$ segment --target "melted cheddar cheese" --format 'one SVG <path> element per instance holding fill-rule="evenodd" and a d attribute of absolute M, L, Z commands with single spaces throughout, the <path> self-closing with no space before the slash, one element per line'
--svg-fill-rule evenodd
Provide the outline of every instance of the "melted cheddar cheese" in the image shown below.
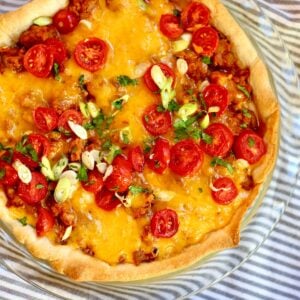
<path fill-rule="evenodd" d="M 2 116 L 0 123 L 0 134 L 2 143 L 11 144 L 20 139 L 24 133 L 35 130 L 32 117 L 32 110 L 38 106 L 46 106 L 70 101 L 77 104 L 84 98 L 78 84 L 78 79 L 83 73 L 88 84 L 89 91 L 95 98 L 97 106 L 105 112 L 110 112 L 112 101 L 120 96 L 120 89 L 116 88 L 114 79 L 121 74 L 125 74 L 132 78 L 138 78 L 138 85 L 123 87 L 121 91 L 129 95 L 129 99 L 112 123 L 112 130 L 119 130 L 127 126 L 131 129 L 133 139 L 131 143 L 141 145 L 149 135 L 141 122 L 143 112 L 150 104 L 159 103 L 157 96 L 148 90 L 141 77 L 146 68 L 154 62 L 164 61 L 176 68 L 176 62 L 172 54 L 171 43 L 159 30 L 159 19 L 162 14 L 172 13 L 173 7 L 169 1 L 153 0 L 147 10 L 143 11 L 136 0 L 121 0 L 109 8 L 103 0 L 90 18 L 91 28 L 82 23 L 71 33 L 62 37 L 69 52 L 73 53 L 75 47 L 79 41 L 89 37 L 98 37 L 109 43 L 109 52 L 107 61 L 101 70 L 92 74 L 79 67 L 72 58 L 66 62 L 64 71 L 60 75 L 62 80 L 58 81 L 52 78 L 40 79 L 26 72 L 16 74 L 7 69 L 0 77 L 0 108 Z M 229 205 L 219 205 L 213 201 L 211 196 L 210 181 L 215 170 L 210 164 L 211 158 L 205 155 L 203 166 L 195 176 L 181 177 L 168 170 L 162 175 L 158 175 L 146 167 L 143 176 L 153 191 L 165 191 L 174 193 L 172 199 L 168 201 L 155 200 L 153 209 L 157 211 L 166 208 L 175 209 L 179 218 L 179 230 L 173 238 L 142 237 L 144 233 L 144 228 L 150 221 L 146 218 L 134 218 L 129 209 L 121 205 L 112 211 L 105 211 L 96 206 L 93 194 L 87 192 L 78 185 L 78 189 L 70 201 L 77 215 L 77 223 L 66 243 L 71 247 L 83 249 L 90 246 L 96 257 L 113 265 L 121 261 L 133 262 L 132 253 L 139 249 L 150 251 L 155 247 L 159 250 L 159 259 L 163 259 L 179 253 L 187 246 L 201 242 L 208 233 L 226 226 L 237 209 L 248 198 L 245 190 Z M 240 192 L 242 182 L 250 171 L 233 162 L 236 171 L 233 175 L 220 166 L 220 172 L 232 178 Z M 13 218 L 20 218 L 25 215 L 30 215 L 25 208 L 10 208 Z M 133 197 L 132 207 L 138 207 L 145 202 L 144 194 Z M 34 216 L 28 222 L 34 226 Z M 54 235 L 49 234 L 49 238 L 55 242 Z M 182 88 L 177 86 L 178 91 Z"/>

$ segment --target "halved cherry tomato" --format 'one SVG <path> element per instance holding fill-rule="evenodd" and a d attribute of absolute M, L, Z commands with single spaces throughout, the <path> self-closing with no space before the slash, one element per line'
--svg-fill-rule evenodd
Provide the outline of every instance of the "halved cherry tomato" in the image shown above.
<path fill-rule="evenodd" d="M 35 168 L 39 167 L 39 163 L 27 155 L 22 154 L 21 152 L 15 151 L 14 151 L 12 159 L 14 161 L 18 160 L 32 170 L 37 169 Z"/>
<path fill-rule="evenodd" d="M 113 170 L 111 175 L 107 178 L 104 184 L 107 189 L 114 192 L 118 192 L 122 193 L 127 191 L 132 182 L 132 168 L 130 162 L 123 156 L 119 155 L 113 160 L 112 167 L 113 165 Z"/>
<path fill-rule="evenodd" d="M 150 222 L 150 226 L 152 235 L 156 237 L 163 238 L 169 238 L 173 236 L 177 233 L 179 227 L 179 223 L 177 213 L 174 211 L 170 209 L 162 209 L 164 210 L 157 211 L 153 216 Z"/>
<path fill-rule="evenodd" d="M 218 32 L 214 29 L 211 27 L 203 27 L 194 32 L 192 39 L 192 44 L 194 49 L 196 53 L 206 56 L 212 56 L 216 50 L 218 46 L 219 40 Z"/>
<path fill-rule="evenodd" d="M 59 130 L 61 130 L 69 132 L 70 130 L 70 128 L 68 124 L 68 121 L 72 121 L 77 124 L 82 124 L 83 120 L 83 118 L 82 114 L 78 111 L 74 109 L 71 109 L 64 111 L 60 116 L 58 120 L 58 126 Z"/>
<path fill-rule="evenodd" d="M 44 132 L 48 132 L 53 130 L 57 127 L 58 121 L 58 115 L 55 109 L 51 108 L 43 107 L 38 107 L 34 110 L 33 115 L 36 127 L 40 130 Z"/>
<path fill-rule="evenodd" d="M 128 153 L 128 160 L 131 162 L 133 170 L 137 172 L 143 172 L 145 161 L 144 155 L 142 150 L 140 146 L 136 146 L 136 147 L 130 149 Z"/>
<path fill-rule="evenodd" d="M 143 77 L 145 83 L 149 90 L 155 93 L 157 93 L 161 90 L 159 88 L 153 80 L 151 76 L 151 70 L 154 65 L 153 65 L 148 68 Z M 158 63 L 160 64 L 156 64 L 159 66 L 166 77 L 171 77 L 173 78 L 173 82 L 172 85 L 174 88 L 176 78 L 175 74 L 171 68 L 167 65 L 162 63 Z"/>
<path fill-rule="evenodd" d="M 226 109 L 228 105 L 229 100 L 228 91 L 226 88 L 217 84 L 209 84 L 203 91 L 203 97 L 208 108 L 213 107 L 219 107 L 219 111 L 215 114 L 218 116 L 222 115 L 223 113 Z"/>
<path fill-rule="evenodd" d="M 207 154 L 211 156 L 225 157 L 231 149 L 232 147 L 234 138 L 232 133 L 230 129 L 226 126 L 220 123 L 213 123 L 206 128 L 204 132 L 210 136 L 212 137 L 212 144 L 206 143 L 202 140 L 201 139 L 200 146 L 202 150 Z"/>
<path fill-rule="evenodd" d="M 170 163 L 169 168 L 175 173 L 181 176 L 186 176 L 194 173 L 201 167 L 203 160 L 203 153 L 199 146 L 192 140 L 183 140 L 174 145 L 171 149 Z"/>
<path fill-rule="evenodd" d="M 18 175 L 15 169 L 10 165 L 5 162 L 1 161 L 0 162 L 0 169 L 1 173 L 0 184 L 2 184 L 6 186 L 13 186 L 17 183 L 18 179 Z"/>
<path fill-rule="evenodd" d="M 97 170 L 93 170 L 88 173 L 88 179 L 86 182 L 82 182 L 82 187 L 87 191 L 95 194 L 99 192 L 102 189 L 103 185 L 103 177 Z"/>
<path fill-rule="evenodd" d="M 25 54 L 24 58 L 23 59 L 23 63 L 26 70 L 31 73 L 36 77 L 45 78 L 49 76 L 51 72 L 54 62 L 54 58 L 52 53 L 49 49 L 48 46 L 41 44 L 37 44 L 29 49 Z"/>
<path fill-rule="evenodd" d="M 181 19 L 183 28 L 188 31 L 193 31 L 198 28 L 204 26 L 208 25 L 210 17 L 210 11 L 204 4 L 197 2 L 192 2 L 185 8 L 181 15 Z"/>
<path fill-rule="evenodd" d="M 36 231 L 38 236 L 43 236 L 49 232 L 53 229 L 55 223 L 55 219 L 52 213 L 48 210 L 42 207 L 39 207 L 38 212 L 38 216 L 36 224 Z"/>
<path fill-rule="evenodd" d="M 38 203 L 45 198 L 48 192 L 48 183 L 45 177 L 45 176 L 40 173 L 36 172 L 32 172 L 32 179 L 30 183 L 28 184 L 22 183 L 24 182 L 19 182 L 17 193 L 20 198 L 25 202 L 30 205 L 34 205 Z"/>
<path fill-rule="evenodd" d="M 163 138 L 158 138 L 155 142 L 155 144 L 147 160 L 147 164 L 150 169 L 159 174 L 163 174 L 164 172 L 167 168 L 169 164 L 170 160 L 170 146 L 169 141 Z"/>
<path fill-rule="evenodd" d="M 238 193 L 238 191 L 234 183 L 230 178 L 226 177 L 222 177 L 217 179 L 213 182 L 213 185 L 216 190 L 212 192 L 212 196 L 215 202 L 219 204 L 225 205 L 229 204 L 237 197 Z"/>
<path fill-rule="evenodd" d="M 99 70 L 103 66 L 106 61 L 108 52 L 108 47 L 106 43 L 102 40 L 98 38 L 89 38 L 84 40 L 83 40 L 78 43 L 75 49 L 74 56 L 75 60 L 79 66 L 91 72 L 95 72 Z"/>
<path fill-rule="evenodd" d="M 176 39 L 180 37 L 183 33 L 183 29 L 181 28 L 180 27 L 180 23 L 179 19 L 175 16 L 171 14 L 165 14 L 161 16 L 160 23 L 160 30 L 164 35 L 170 39 Z"/>
<path fill-rule="evenodd" d="M 102 208 L 103 210 L 110 211 L 114 209 L 119 205 L 121 204 L 120 200 L 115 196 L 114 192 L 108 190 L 104 188 L 100 192 L 96 194 L 95 200 L 98 207 Z"/>
<path fill-rule="evenodd" d="M 73 12 L 67 9 L 62 9 L 55 14 L 53 18 L 53 23 L 56 28 L 60 33 L 65 34 L 72 32 L 77 26 L 80 20 L 78 16 Z"/>
<path fill-rule="evenodd" d="M 67 51 L 65 46 L 63 42 L 55 38 L 50 38 L 46 40 L 45 43 L 48 47 L 52 53 L 54 58 L 54 62 L 55 62 L 60 65 L 66 60 L 67 56 Z"/>
<path fill-rule="evenodd" d="M 159 107 L 156 105 L 150 105 L 152 106 L 148 107 L 144 113 L 142 118 L 143 124 L 147 131 L 151 134 L 155 136 L 166 134 L 170 130 L 172 126 L 172 122 L 171 113 L 168 111 L 162 112 L 158 112 L 157 108 Z"/>
<path fill-rule="evenodd" d="M 27 139 L 26 145 L 28 144 L 32 145 L 33 148 L 36 152 L 39 158 L 43 157 L 41 156 L 46 156 L 49 154 L 50 148 L 50 143 L 48 139 L 44 136 L 40 134 L 30 134 Z"/>
<path fill-rule="evenodd" d="M 245 130 L 241 132 L 241 133 L 236 139 L 233 147 L 234 153 L 237 158 L 240 158 L 246 160 L 251 164 L 257 163 L 266 152 L 266 146 L 262 138 L 257 134 L 251 130 Z"/>

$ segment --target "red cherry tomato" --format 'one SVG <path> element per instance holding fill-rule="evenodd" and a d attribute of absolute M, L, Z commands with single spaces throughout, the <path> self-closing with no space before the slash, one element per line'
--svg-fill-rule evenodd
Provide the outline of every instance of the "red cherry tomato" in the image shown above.
<path fill-rule="evenodd" d="M 68 121 L 72 121 L 77 124 L 82 124 L 83 122 L 83 118 L 81 114 L 81 113 L 76 110 L 72 109 L 71 109 L 64 111 L 60 116 L 58 120 L 58 126 L 59 130 L 70 132 L 70 128 L 68 124 Z"/>
<path fill-rule="evenodd" d="M 75 60 L 79 66 L 91 72 L 95 72 L 99 70 L 103 66 L 106 61 L 108 52 L 108 47 L 106 43 L 102 40 L 98 38 L 88 38 L 78 43 L 75 49 L 74 56 Z"/>
<path fill-rule="evenodd" d="M 93 170 L 88 173 L 88 178 L 87 182 L 82 182 L 82 187 L 87 191 L 95 194 L 99 192 L 102 189 L 103 185 L 103 177 L 97 170 Z"/>
<path fill-rule="evenodd" d="M 201 149 L 207 154 L 211 156 L 225 157 L 231 149 L 233 144 L 233 139 L 234 141 L 233 135 L 230 129 L 226 126 L 220 123 L 214 123 L 210 125 L 209 125 L 207 129 L 205 129 L 205 133 L 212 137 L 212 144 L 206 143 L 202 140 L 201 139 L 200 145 Z"/>
<path fill-rule="evenodd" d="M 214 29 L 211 27 L 203 27 L 194 32 L 192 39 L 192 44 L 194 49 L 196 53 L 206 56 L 212 56 L 216 50 L 218 46 L 219 40 L 218 32 Z"/>
<path fill-rule="evenodd" d="M 208 25 L 210 17 L 210 11 L 204 4 L 197 2 L 192 2 L 184 9 L 181 15 L 181 19 L 183 28 L 188 31 L 193 31 L 198 28 L 204 26 Z"/>
<path fill-rule="evenodd" d="M 54 63 L 55 62 L 60 65 L 66 60 L 67 56 L 67 51 L 65 46 L 63 42 L 55 38 L 50 38 L 46 40 L 45 43 L 46 44 L 53 55 L 54 59 Z"/>
<path fill-rule="evenodd" d="M 15 169 L 10 165 L 5 162 L 1 161 L 0 162 L 0 171 L 1 173 L 0 184 L 2 184 L 6 186 L 14 186 L 18 181 L 18 175 Z"/>
<path fill-rule="evenodd" d="M 169 166 L 172 171 L 177 174 L 181 176 L 186 176 L 194 173 L 201 167 L 203 160 L 203 153 L 199 146 L 192 140 L 183 140 L 175 144 L 171 149 L 170 164 Z"/>
<path fill-rule="evenodd" d="M 32 170 L 37 168 L 38 166 L 39 168 L 39 164 L 38 162 L 33 160 L 32 158 L 27 155 L 22 154 L 21 152 L 15 151 L 14 151 L 12 160 L 15 162 L 17 160 L 18 160 Z"/>
<path fill-rule="evenodd" d="M 114 160 L 112 164 L 113 168 L 112 174 L 107 178 L 105 182 L 105 186 L 108 190 L 121 193 L 127 191 L 132 182 L 132 170 L 130 162 L 123 156 L 119 155 Z"/>
<path fill-rule="evenodd" d="M 156 237 L 163 238 L 169 238 L 173 236 L 177 233 L 179 225 L 178 217 L 176 212 L 170 209 L 162 209 L 164 210 L 157 211 L 153 216 L 150 223 L 151 231 L 152 235 Z"/>
<path fill-rule="evenodd" d="M 142 118 L 143 124 L 147 131 L 151 134 L 155 136 L 166 134 L 170 130 L 172 126 L 172 122 L 171 113 L 168 111 L 162 112 L 158 112 L 157 110 L 158 106 L 157 105 L 153 105 L 149 107 L 148 107 L 144 113 Z"/>
<path fill-rule="evenodd" d="M 238 193 L 238 191 L 234 183 L 231 179 L 226 177 L 216 179 L 213 183 L 213 185 L 216 190 L 212 192 L 212 196 L 215 202 L 219 204 L 225 205 L 229 204 L 237 197 Z"/>
<path fill-rule="evenodd" d="M 227 89 L 217 84 L 209 84 L 203 91 L 203 97 L 208 108 L 211 107 L 219 107 L 219 111 L 215 114 L 218 116 L 222 115 L 223 113 L 226 109 L 228 105 L 229 100 L 228 91 Z"/>
<path fill-rule="evenodd" d="M 43 236 L 49 232 L 53 229 L 55 223 L 55 219 L 52 213 L 48 210 L 44 208 L 40 207 L 38 210 L 38 216 L 36 224 L 36 231 L 38 236 Z"/>
<path fill-rule="evenodd" d="M 266 153 L 266 146 L 262 138 L 254 132 L 251 130 L 245 130 L 241 132 L 241 133 L 236 139 L 233 147 L 234 153 L 237 158 L 247 160 L 250 164 L 254 164 L 260 160 L 262 156 Z"/>
<path fill-rule="evenodd" d="M 58 122 L 58 115 L 55 109 L 51 108 L 43 107 L 39 107 L 34 110 L 33 115 L 36 127 L 40 130 L 44 132 L 48 132 L 53 130 L 56 129 Z"/>
<path fill-rule="evenodd" d="M 147 164 L 150 169 L 159 174 L 163 174 L 164 172 L 167 168 L 169 164 L 170 160 L 170 146 L 169 141 L 163 138 L 158 138 L 155 142 L 155 144 L 147 160 Z"/>
<path fill-rule="evenodd" d="M 65 34 L 72 32 L 77 26 L 80 20 L 78 16 L 73 12 L 68 10 L 69 9 L 62 9 L 55 14 L 53 18 L 53 23 L 56 28 L 60 33 Z"/>
<path fill-rule="evenodd" d="M 128 155 L 128 159 L 132 165 L 133 170 L 137 172 L 143 172 L 145 161 L 144 155 L 142 150 L 140 146 L 136 146 L 136 147 L 130 149 Z"/>
<path fill-rule="evenodd" d="M 153 80 L 151 76 L 151 70 L 154 65 L 153 65 L 148 68 L 143 77 L 145 83 L 149 90 L 155 93 L 157 93 L 161 90 L 159 88 Z M 159 66 L 166 77 L 171 77 L 173 78 L 173 82 L 172 85 L 174 88 L 176 78 L 175 74 L 172 69 L 168 66 L 162 63 L 158 63 L 160 64 L 156 64 Z"/>
<path fill-rule="evenodd" d="M 176 39 L 180 37 L 183 33 L 183 29 L 181 28 L 180 27 L 180 23 L 179 19 L 175 16 L 171 14 L 165 14 L 161 16 L 160 23 L 160 30 L 164 35 L 170 39 Z"/>
<path fill-rule="evenodd" d="M 25 202 L 30 205 L 34 205 L 38 203 L 45 198 L 48 192 L 48 184 L 46 179 L 45 176 L 40 173 L 36 172 L 32 172 L 32 179 L 30 183 L 28 184 L 22 183 L 24 182 L 19 182 L 17 193 L 20 198 Z"/>
<path fill-rule="evenodd" d="M 41 44 L 37 44 L 29 49 L 25 54 L 23 61 L 24 66 L 27 71 L 37 77 L 44 78 L 48 77 L 50 75 L 54 62 L 54 58 L 52 53 L 46 45 Z"/>
<path fill-rule="evenodd" d="M 30 144 L 36 152 L 39 158 L 43 157 L 41 156 L 46 156 L 49 154 L 50 150 L 50 143 L 48 139 L 44 136 L 40 134 L 30 134 L 27 139 L 27 143 L 25 144 Z"/>
<path fill-rule="evenodd" d="M 119 205 L 121 204 L 120 200 L 115 196 L 114 192 L 112 192 L 104 188 L 100 192 L 96 194 L 95 200 L 98 207 L 102 208 L 103 210 L 110 211 L 114 209 Z"/>

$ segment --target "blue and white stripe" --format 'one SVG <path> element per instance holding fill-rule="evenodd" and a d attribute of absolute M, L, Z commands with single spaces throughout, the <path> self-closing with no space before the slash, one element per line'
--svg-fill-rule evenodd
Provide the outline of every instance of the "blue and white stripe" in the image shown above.
<path fill-rule="evenodd" d="M 35 263 L 22 247 L 18 245 L 0 229 L 0 260 L 5 264 L 0 269 L 0 299 L 136 299 L 181 299 L 186 297 L 192 299 L 300 299 L 300 201 L 300 170 L 299 166 L 300 150 L 300 0 L 222 0 L 242 26 L 255 41 L 272 74 L 281 107 L 282 118 L 281 131 L 281 142 L 279 157 L 272 181 L 264 199 L 255 216 L 242 232 L 241 244 L 239 248 L 223 252 L 206 261 L 199 267 L 166 279 L 140 284 L 103 285 L 99 284 L 76 284 L 55 274 L 45 265 Z M 26 0 L 0 1 L 0 12 L 12 10 L 26 2 Z M 277 227 L 268 235 L 278 221 Z M 24 281 L 12 273 L 17 273 Z"/>

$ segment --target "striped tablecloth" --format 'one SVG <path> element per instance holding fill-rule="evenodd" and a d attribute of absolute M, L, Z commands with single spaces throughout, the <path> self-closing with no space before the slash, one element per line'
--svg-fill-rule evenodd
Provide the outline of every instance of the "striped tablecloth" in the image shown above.
<path fill-rule="evenodd" d="M 300 182 L 299 178 L 294 195 L 284 215 L 279 224 L 271 235 L 264 244 L 245 264 L 223 280 L 209 289 L 190 298 L 194 300 L 203 299 L 294 299 L 300 299 Z M 285 44 L 298 71 L 298 77 L 300 80 L 300 0 L 271 0 L 267 1 L 261 0 L 257 0 L 266 14 L 272 21 Z M 48 295 L 29 285 L 15 275 L 0 267 L 0 299 L 57 299 L 52 296 Z M 26 2 L 26 0 L 12 0 L 0 1 L 0 12 L 12 10 Z M 300 105 L 300 86 L 298 83 L 299 91 L 299 97 L 297 101 Z M 300 157 L 300 149 L 297 149 L 299 154 Z"/>

